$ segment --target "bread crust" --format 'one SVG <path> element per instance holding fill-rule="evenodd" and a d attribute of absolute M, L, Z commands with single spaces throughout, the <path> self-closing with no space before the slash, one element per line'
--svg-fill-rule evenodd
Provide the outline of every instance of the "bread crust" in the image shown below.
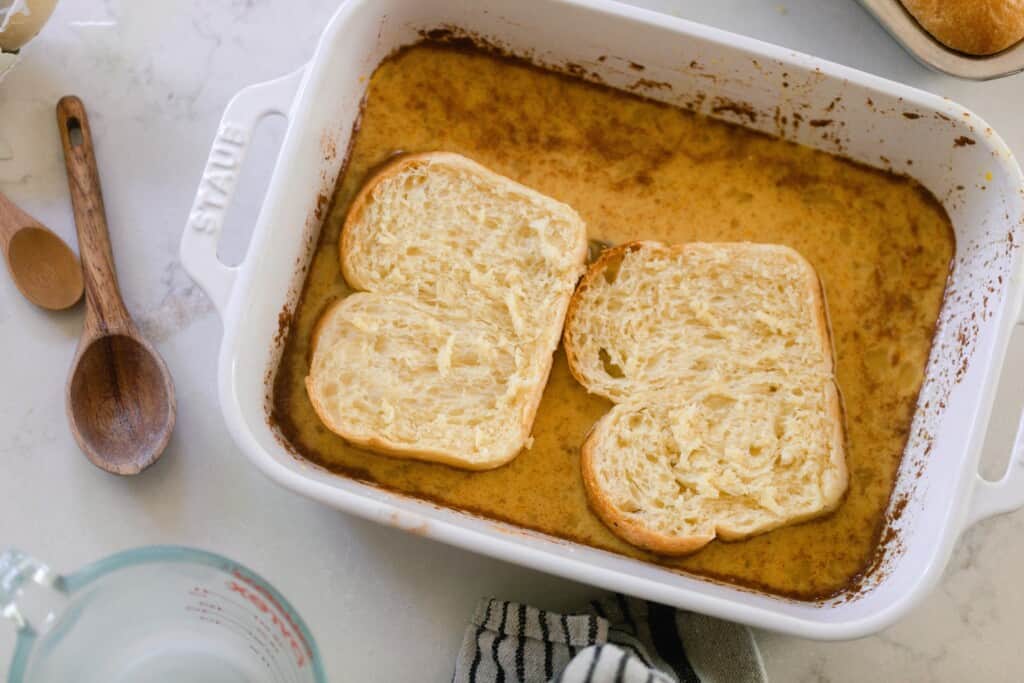
<path fill-rule="evenodd" d="M 470 171 L 496 184 L 501 184 L 532 193 L 536 191 L 458 154 L 449 152 L 427 152 L 401 155 L 395 157 L 375 172 L 366 182 L 354 199 L 341 230 L 341 237 L 339 241 L 339 257 L 342 274 L 346 281 L 355 291 L 367 291 L 367 283 L 361 280 L 349 262 L 348 256 L 352 250 L 352 240 L 350 226 L 358 222 L 370 200 L 372 193 L 380 183 L 411 166 L 440 162 Z M 579 263 L 585 263 L 588 245 L 585 229 L 580 235 L 574 256 Z"/>
<path fill-rule="evenodd" d="M 315 412 L 326 427 L 349 443 L 385 456 L 444 464 L 470 471 L 484 471 L 496 468 L 508 463 L 518 455 L 528 435 L 522 437 L 510 451 L 498 457 L 485 461 L 469 461 L 457 457 L 446 451 L 412 446 L 400 445 L 383 438 L 372 436 L 368 438 L 361 437 L 334 424 L 327 417 L 327 412 L 312 390 L 312 380 L 308 375 L 305 381 L 307 392 Z"/>
<path fill-rule="evenodd" d="M 823 508 L 804 515 L 794 515 L 748 533 L 734 533 L 725 525 L 716 525 L 714 533 L 706 535 L 676 536 L 661 533 L 635 521 L 615 506 L 600 484 L 595 465 L 596 451 L 607 434 L 612 412 L 601 417 L 588 434 L 581 448 L 581 473 L 590 506 L 597 516 L 618 536 L 629 543 L 660 555 L 677 556 L 690 554 L 702 548 L 717 537 L 725 541 L 738 541 L 781 527 L 806 521 L 834 511 L 840 503 L 848 485 L 848 472 L 846 467 L 845 414 L 838 386 L 833 377 L 824 387 L 827 413 L 832 430 L 828 457 L 830 465 L 826 470 L 827 481 L 820 482 L 825 502 Z M 587 389 L 613 400 L 607 393 L 593 387 L 581 363 L 574 333 L 584 294 L 611 264 L 622 259 L 626 254 L 642 249 L 651 250 L 667 257 L 683 254 L 688 250 L 705 247 L 703 243 L 668 245 L 652 241 L 634 241 L 606 249 L 591 265 L 581 280 L 569 304 L 563 341 L 571 374 Z M 806 275 L 805 286 L 815 312 L 814 320 L 823 359 L 827 360 L 829 373 L 833 373 L 835 365 L 831 328 L 823 284 L 812 264 L 798 252 L 782 245 L 758 245 L 786 251 L 799 257 Z M 740 249 L 748 247 L 748 243 L 721 243 L 714 246 L 721 249 Z"/>
<path fill-rule="evenodd" d="M 551 352 L 544 355 L 542 370 L 523 408 L 516 438 L 506 450 L 486 460 L 469 460 L 449 451 L 396 442 L 376 435 L 368 437 L 354 433 L 330 419 L 329 413 L 316 394 L 312 377 L 308 374 L 305 380 L 306 390 L 315 413 L 328 429 L 352 444 L 385 455 L 400 458 L 440 463 L 472 471 L 490 470 L 505 465 L 517 456 L 528 440 L 553 364 L 553 358 L 571 296 L 567 296 L 561 301 L 549 333 Z M 339 242 L 339 260 L 343 276 L 355 293 L 368 291 L 370 287 L 350 264 L 348 257 L 354 247 L 350 227 L 360 219 L 380 183 L 412 166 L 440 162 L 467 170 L 493 183 L 509 186 L 535 195 L 535 191 L 457 154 L 445 152 L 426 152 L 395 157 L 377 171 L 366 181 L 353 201 L 343 225 Z M 320 341 L 324 324 L 339 307 L 345 305 L 347 297 L 337 301 L 326 309 L 314 327 L 310 351 L 312 358 Z M 585 261 L 587 250 L 586 230 L 584 225 L 579 233 L 572 258 L 582 266 Z"/>
<path fill-rule="evenodd" d="M 833 434 L 831 441 L 835 446 L 831 456 L 832 471 L 837 476 L 830 482 L 824 482 L 822 487 L 827 503 L 825 512 L 832 512 L 837 508 L 847 489 L 849 476 L 846 464 L 846 413 L 842 393 L 835 376 L 835 347 L 828 303 L 823 282 L 812 265 L 804 259 L 815 280 L 814 287 L 820 330 L 823 339 L 826 346 L 824 350 L 825 356 L 829 361 L 829 370 L 834 376 L 827 389 L 826 404 L 827 409 L 832 418 Z"/>
<path fill-rule="evenodd" d="M 529 435 L 529 428 L 532 424 L 532 419 L 521 426 L 521 436 L 516 440 L 518 445 L 505 454 L 487 461 L 469 462 L 457 457 L 446 451 L 397 444 L 387 439 L 376 437 L 365 438 L 347 430 L 336 424 L 314 390 L 314 382 L 311 375 L 307 375 L 304 381 L 307 395 L 316 414 L 324 426 L 353 445 L 384 455 L 398 458 L 441 463 L 468 470 L 483 471 L 500 467 L 516 457 Z M 323 324 L 350 298 L 346 297 L 333 302 L 315 323 L 311 338 L 310 356 L 315 355 L 317 346 L 320 342 Z M 536 404 L 532 410 L 536 413 Z"/>
<path fill-rule="evenodd" d="M 574 378 L 590 392 L 599 394 L 611 400 L 616 400 L 598 389 L 592 389 L 590 380 L 586 377 L 580 362 L 574 334 L 575 324 L 584 295 L 598 277 L 602 277 L 605 270 L 610 264 L 623 258 L 626 254 L 642 249 L 647 249 L 668 257 L 676 256 L 697 248 L 703 248 L 708 243 L 685 243 L 670 245 L 655 241 L 637 240 L 605 249 L 589 267 L 581 279 L 569 303 L 563 336 L 563 342 L 570 371 Z M 763 248 L 770 248 L 796 255 L 803 264 L 807 278 L 805 285 L 815 304 L 817 335 L 822 344 L 822 355 L 828 359 L 830 373 L 834 370 L 834 351 L 824 289 L 817 273 L 813 266 L 802 254 L 788 247 L 771 244 L 758 244 Z M 741 250 L 751 243 L 734 242 L 715 243 L 716 248 L 727 250 Z"/>
<path fill-rule="evenodd" d="M 940 42 L 954 50 L 973 55 L 991 55 L 1002 51 L 1024 39 L 1024 0 L 901 0 L 902 4 L 924 29 Z"/>
<path fill-rule="evenodd" d="M 351 226 L 359 220 L 370 200 L 372 193 L 380 183 L 408 167 L 421 163 L 426 163 L 444 153 L 430 153 L 406 154 L 396 156 L 374 172 L 364 184 L 352 202 L 342 227 L 339 242 L 339 261 L 343 277 L 352 289 L 359 291 L 366 291 L 367 287 L 349 265 L 347 256 L 352 250 Z"/>
<path fill-rule="evenodd" d="M 714 534 L 703 536 L 671 536 L 657 532 L 635 522 L 620 512 L 604 492 L 598 480 L 594 462 L 595 456 L 594 452 L 604 436 L 611 412 L 599 419 L 584 441 L 581 450 L 581 473 L 590 508 L 610 529 L 613 533 L 634 546 L 646 549 L 659 555 L 676 556 L 690 554 L 704 547 L 715 538 Z"/>
<path fill-rule="evenodd" d="M 598 481 L 594 462 L 596 450 L 605 434 L 604 426 L 611 416 L 610 412 L 601 418 L 587 436 L 581 449 L 581 473 L 590 508 L 619 537 L 633 545 L 663 556 L 683 556 L 696 552 L 717 538 L 729 542 L 739 541 L 786 526 L 811 520 L 832 512 L 837 508 L 847 488 L 848 475 L 845 463 L 845 431 L 843 427 L 843 413 L 840 407 L 838 388 L 833 381 L 826 386 L 828 411 L 833 417 L 834 430 L 832 443 L 837 446 L 829 456 L 837 475 L 833 481 L 823 487 L 827 501 L 823 509 L 806 515 L 794 516 L 772 525 L 762 527 L 751 533 L 735 533 L 716 524 L 715 533 L 707 535 L 674 536 L 658 532 L 635 522 L 620 511 L 606 494 Z"/>
<path fill-rule="evenodd" d="M 827 502 L 823 514 L 834 511 L 839 505 L 848 488 L 849 475 L 846 463 L 846 418 L 842 395 L 837 382 L 833 379 L 829 386 L 829 392 L 827 398 L 827 408 L 832 418 L 833 431 L 832 442 L 835 446 L 831 454 L 831 461 L 832 467 L 829 472 L 835 472 L 835 477 L 830 481 L 824 482 L 822 488 Z"/>
<path fill-rule="evenodd" d="M 574 322 L 579 312 L 583 295 L 593 284 L 596 278 L 602 276 L 609 264 L 620 259 L 629 253 L 646 247 L 665 251 L 665 253 L 671 253 L 671 248 L 655 241 L 632 241 L 605 249 L 588 268 L 582 277 L 570 300 L 566 315 L 563 336 L 563 344 L 570 372 L 577 381 L 591 393 L 596 393 L 613 401 L 612 397 L 603 392 L 592 388 L 582 369 L 573 332 L 575 327 Z M 676 245 L 679 250 L 685 245 Z"/>

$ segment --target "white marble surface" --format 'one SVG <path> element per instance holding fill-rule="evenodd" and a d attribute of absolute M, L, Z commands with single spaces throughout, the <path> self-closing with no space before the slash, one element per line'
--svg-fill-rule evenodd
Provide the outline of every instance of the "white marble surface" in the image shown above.
<path fill-rule="evenodd" d="M 63 414 L 63 383 L 81 323 L 81 309 L 53 316 L 26 304 L 6 276 L 0 276 L 0 544 L 14 544 L 65 570 L 128 546 L 178 542 L 218 551 L 255 567 L 288 596 L 308 621 L 322 649 L 330 679 L 364 681 L 447 680 L 465 621 L 477 597 L 488 593 L 563 609 L 595 591 L 360 521 L 285 492 L 251 469 L 234 446 L 221 420 L 213 379 L 221 324 L 175 260 L 180 235 L 220 112 L 233 92 L 248 84 L 281 74 L 306 61 L 337 0 L 63 0 L 52 21 L 0 88 L 0 189 L 68 239 L 74 234 L 53 111 L 57 99 L 66 92 L 81 95 L 91 114 L 115 253 L 127 303 L 165 357 L 176 380 L 180 410 L 177 430 L 165 458 L 142 476 L 130 480 L 104 475 L 80 456 L 69 434 Z M 1024 514 L 1016 513 L 983 523 L 966 533 L 940 587 L 910 616 L 881 635 L 854 642 L 826 644 L 758 632 L 769 672 L 775 681 L 960 680 L 1020 680 L 1019 634 L 1024 630 Z M 647 0 L 638 3 L 818 55 L 949 96 L 980 113 L 1024 157 L 1024 75 L 988 84 L 957 81 L 918 67 L 852 0 L 782 2 Z M 283 126 L 269 125 L 247 168 L 226 251 L 238 259 Z M 1007 380 L 1001 389 L 983 469 L 996 474 L 1012 439 L 1024 387 Z M 1024 370 L 1024 334 L 1016 337 L 1005 374 L 1019 378 Z M 0 625 L 0 668 L 5 671 L 14 637 Z"/>

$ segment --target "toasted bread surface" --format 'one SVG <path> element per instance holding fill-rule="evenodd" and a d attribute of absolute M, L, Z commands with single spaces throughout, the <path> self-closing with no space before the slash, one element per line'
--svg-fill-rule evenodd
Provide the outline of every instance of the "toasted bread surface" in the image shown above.
<path fill-rule="evenodd" d="M 735 540 L 827 513 L 838 505 L 847 485 L 841 401 L 833 376 L 833 357 L 824 297 L 816 272 L 798 252 L 784 246 L 741 243 L 665 245 L 653 242 L 634 242 L 606 250 L 586 273 L 571 302 L 565 329 L 565 347 L 572 374 L 589 390 L 617 403 L 593 428 L 583 445 L 581 463 L 584 483 L 592 507 L 617 535 L 637 546 L 670 556 L 694 552 L 715 538 Z"/>
<path fill-rule="evenodd" d="M 572 208 L 492 172 L 465 157 L 448 153 L 429 153 L 398 158 L 369 180 L 353 203 L 342 231 L 339 255 L 344 278 L 357 292 L 327 309 L 318 325 L 306 388 L 315 410 L 325 426 L 353 443 L 388 455 L 441 462 L 466 469 L 490 469 L 512 460 L 527 443 L 573 289 L 583 269 L 586 250 L 585 225 Z"/>

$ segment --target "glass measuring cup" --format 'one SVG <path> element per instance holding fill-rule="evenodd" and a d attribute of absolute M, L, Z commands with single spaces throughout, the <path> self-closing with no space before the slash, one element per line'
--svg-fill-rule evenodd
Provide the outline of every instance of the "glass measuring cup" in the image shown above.
<path fill-rule="evenodd" d="M 325 678 L 315 642 L 301 618 L 280 593 L 252 571 L 219 555 L 184 547 L 154 546 L 120 552 L 63 577 L 17 550 L 0 551 L 0 612 L 14 622 L 19 633 L 8 679 L 9 683 L 116 683 L 211 682 L 323 683 Z"/>

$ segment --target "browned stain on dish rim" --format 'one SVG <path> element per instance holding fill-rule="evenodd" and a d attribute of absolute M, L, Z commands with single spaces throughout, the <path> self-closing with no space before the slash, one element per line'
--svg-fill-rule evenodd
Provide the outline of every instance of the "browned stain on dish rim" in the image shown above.
<path fill-rule="evenodd" d="M 728 113 L 733 115 L 738 119 L 745 119 L 752 124 L 757 122 L 758 118 L 758 112 L 753 106 L 747 103 L 735 101 L 725 97 L 717 96 L 713 100 L 711 111 L 715 114 L 719 115 Z"/>

